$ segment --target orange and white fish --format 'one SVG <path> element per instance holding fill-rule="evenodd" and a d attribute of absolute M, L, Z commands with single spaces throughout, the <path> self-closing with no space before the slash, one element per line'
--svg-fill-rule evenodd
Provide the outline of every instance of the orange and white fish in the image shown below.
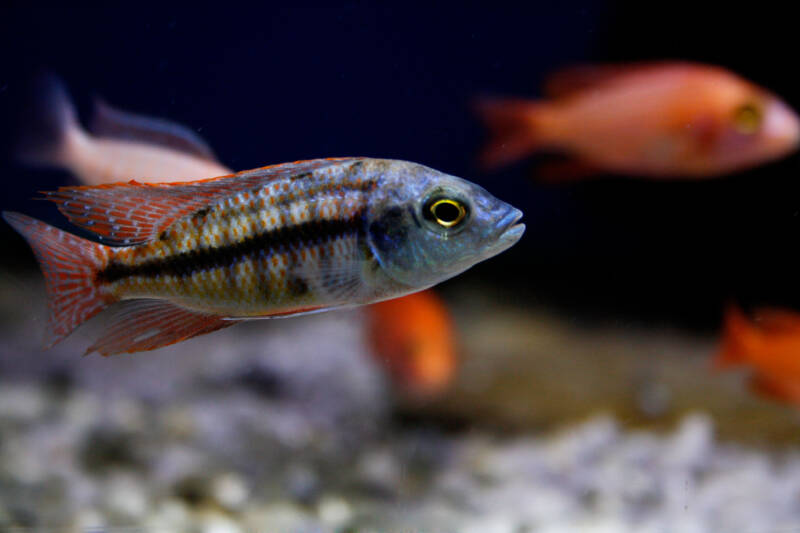
<path fill-rule="evenodd" d="M 481 156 L 482 163 L 489 168 L 505 165 L 540 150 L 561 153 L 574 158 L 573 164 L 564 166 L 564 174 L 580 177 L 591 171 L 637 176 L 706 178 L 730 173 L 783 157 L 796 149 L 800 140 L 800 121 L 796 113 L 774 94 L 720 67 L 680 62 L 664 62 L 651 64 L 584 66 L 568 69 L 556 74 L 546 86 L 547 101 L 511 100 L 483 100 L 476 108 L 494 135 Z"/>
<path fill-rule="evenodd" d="M 455 372 L 457 360 L 454 325 L 447 308 L 433 290 L 427 290 L 396 299 L 376 303 L 366 308 L 369 338 L 374 356 L 386 367 L 401 391 L 410 396 L 431 396 L 443 390 L 451 381 Z"/>
<path fill-rule="evenodd" d="M 756 312 L 754 320 L 748 319 L 739 308 L 731 306 L 726 312 L 720 350 L 714 360 L 714 366 L 720 369 L 735 366 L 746 366 L 752 370 L 751 385 L 758 393 L 774 399 L 800 406 L 800 313 L 791 310 L 765 309 Z"/>
<path fill-rule="evenodd" d="M 42 266 L 49 298 L 51 330 L 55 343 L 109 305 L 120 301 L 120 310 L 104 336 L 88 349 L 105 354 L 149 350 L 231 325 L 240 320 L 288 315 L 371 303 L 408 294 L 433 286 L 512 246 L 522 236 L 521 212 L 470 182 L 411 162 L 366 158 L 315 159 L 272 166 L 208 180 L 157 185 L 134 182 L 88 187 L 63 187 L 46 195 L 72 223 L 94 233 L 108 245 L 82 239 L 20 214 L 4 213 L 5 220 L 27 239 Z"/>
<path fill-rule="evenodd" d="M 231 174 L 231 170 L 219 163 L 206 143 L 190 129 L 166 120 L 138 115 L 118 110 L 97 99 L 90 130 L 84 130 L 78 121 L 75 110 L 61 82 L 53 75 L 44 75 L 37 81 L 34 110 L 29 119 L 18 150 L 20 160 L 32 165 L 62 168 L 71 171 L 85 184 L 96 185 L 132 179 L 145 183 L 194 180 Z"/>

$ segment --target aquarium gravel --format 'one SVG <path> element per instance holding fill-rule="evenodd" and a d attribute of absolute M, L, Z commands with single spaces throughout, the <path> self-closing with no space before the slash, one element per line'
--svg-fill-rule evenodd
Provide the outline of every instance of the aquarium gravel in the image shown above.
<path fill-rule="evenodd" d="M 383 377 L 365 353 L 359 313 L 339 313 L 232 330 L 150 354 L 111 358 L 74 358 L 69 343 L 46 356 L 40 353 L 16 366 L 11 364 L 31 339 L 17 336 L 0 350 L 0 364 L 5 368 L 0 386 L 0 527 L 46 528 L 50 531 L 109 531 L 136 526 L 141 531 L 200 531 L 205 533 L 438 531 L 495 533 L 584 531 L 589 532 L 757 532 L 785 530 L 800 525 L 800 454 L 715 442 L 713 422 L 702 414 L 687 415 L 671 432 L 660 434 L 622 429 L 613 418 L 601 416 L 552 431 L 505 434 L 482 429 L 446 430 L 433 423 L 404 424 L 392 416 Z M 324 358 L 319 356 L 319 339 L 327 339 Z"/>

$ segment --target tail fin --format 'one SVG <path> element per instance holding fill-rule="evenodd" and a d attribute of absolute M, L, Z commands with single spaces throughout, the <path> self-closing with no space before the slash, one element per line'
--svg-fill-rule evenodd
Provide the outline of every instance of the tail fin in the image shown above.
<path fill-rule="evenodd" d="M 746 360 L 748 352 L 753 344 L 755 331 L 753 326 L 740 308 L 734 305 L 728 305 L 725 314 L 721 345 L 719 350 L 713 362 L 714 367 L 720 369 L 743 364 Z"/>
<path fill-rule="evenodd" d="M 40 75 L 34 82 L 31 105 L 32 113 L 25 115 L 19 142 L 17 148 L 17 156 L 23 163 L 35 166 L 50 166 L 59 167 L 65 164 L 70 134 L 81 131 L 73 105 L 62 82 L 54 74 L 46 73 Z"/>
<path fill-rule="evenodd" d="M 49 309 L 49 325 L 50 337 L 48 347 L 58 342 L 70 334 L 76 327 L 96 314 L 113 301 L 111 297 L 102 293 L 95 281 L 95 274 L 107 261 L 107 247 L 75 236 L 27 216 L 11 212 L 2 212 L 3 218 L 26 239 L 36 255 L 45 278 Z"/>
<path fill-rule="evenodd" d="M 529 155 L 540 147 L 540 135 L 538 121 L 538 117 L 544 104 L 522 100 L 501 100 L 485 99 L 477 102 L 475 106 L 475 112 L 484 120 L 490 131 L 491 139 L 480 155 L 480 162 L 483 167 L 490 169 L 504 166 Z"/>

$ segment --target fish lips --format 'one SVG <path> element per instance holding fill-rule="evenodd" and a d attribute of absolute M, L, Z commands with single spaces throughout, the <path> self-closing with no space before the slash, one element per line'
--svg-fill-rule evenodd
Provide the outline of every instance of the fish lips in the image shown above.
<path fill-rule="evenodd" d="M 515 208 L 511 208 L 507 214 L 498 221 L 497 226 L 499 229 L 494 238 L 495 242 L 491 245 L 489 250 L 492 255 L 497 254 L 507 249 L 516 243 L 521 237 L 526 229 L 525 224 L 517 222 L 522 218 L 523 214 L 521 211 Z"/>

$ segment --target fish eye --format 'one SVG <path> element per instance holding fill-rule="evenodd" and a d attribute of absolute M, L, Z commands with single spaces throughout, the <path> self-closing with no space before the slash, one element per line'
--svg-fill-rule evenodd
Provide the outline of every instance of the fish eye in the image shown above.
<path fill-rule="evenodd" d="M 444 228 L 452 228 L 462 222 L 467 217 L 467 208 L 464 203 L 458 200 L 449 198 L 434 198 L 429 201 L 423 211 L 424 216 Z"/>
<path fill-rule="evenodd" d="M 755 133 L 759 128 L 762 122 L 763 115 L 759 107 L 751 103 L 746 103 L 736 109 L 734 116 L 734 124 L 736 128 L 740 133 L 749 134 Z"/>

